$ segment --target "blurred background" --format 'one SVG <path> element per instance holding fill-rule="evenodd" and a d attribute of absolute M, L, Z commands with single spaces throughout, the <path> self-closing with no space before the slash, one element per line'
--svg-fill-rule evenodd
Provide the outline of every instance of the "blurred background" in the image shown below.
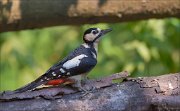
<path fill-rule="evenodd" d="M 129 22 L 125 23 L 107 24 L 104 23 L 92 25 L 72 26 L 61 26 L 41 29 L 20 31 L 14 32 L 10 32 L 0 33 L 0 91 L 7 90 L 13 90 L 28 83 L 32 81 L 45 72 L 50 67 L 57 62 L 66 56 L 70 52 L 82 43 L 82 37 L 85 30 L 91 27 L 107 28 L 112 27 L 113 31 L 105 36 L 100 43 L 99 47 L 98 62 L 97 66 L 87 75 L 91 78 L 96 78 L 109 75 L 117 72 L 126 71 L 130 72 L 131 76 L 135 77 L 146 76 L 155 76 L 163 74 L 171 73 L 180 72 L 180 19 L 170 18 L 168 19 L 160 19 L 162 20 L 152 19 L 143 21 Z"/>

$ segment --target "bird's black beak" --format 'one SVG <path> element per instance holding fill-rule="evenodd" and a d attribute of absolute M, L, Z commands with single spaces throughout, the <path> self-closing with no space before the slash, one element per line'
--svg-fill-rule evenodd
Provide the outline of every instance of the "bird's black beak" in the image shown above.
<path fill-rule="evenodd" d="M 112 31 L 111 27 L 110 29 L 107 29 L 101 30 L 101 36 L 105 35 L 107 33 Z"/>
<path fill-rule="evenodd" d="M 100 34 L 92 41 L 94 42 L 98 39 L 102 37 L 104 35 L 113 30 L 111 29 L 103 29 L 105 30 L 101 30 Z"/>

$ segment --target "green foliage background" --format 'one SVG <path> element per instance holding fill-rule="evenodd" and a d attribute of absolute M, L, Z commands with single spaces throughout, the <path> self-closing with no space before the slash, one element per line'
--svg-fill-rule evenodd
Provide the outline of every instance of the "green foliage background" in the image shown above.
<path fill-rule="evenodd" d="M 59 60 L 60 60 L 64 57 L 71 51 L 82 43 L 82 35 L 86 29 L 92 27 L 109 28 L 109 27 L 113 28 L 113 31 L 105 36 L 101 42 L 99 46 L 98 64 L 89 75 L 90 78 L 95 78 L 126 70 L 131 73 L 131 76 L 152 76 L 169 73 L 180 72 L 180 19 L 170 18 L 172 19 L 155 20 L 153 19 L 145 21 L 131 22 L 126 23 L 106 24 L 87 25 L 79 26 L 62 26 L 50 28 L 12 32 L 0 33 L 0 50 L 1 54 L 0 59 L 0 91 L 5 90 L 11 90 L 15 89 L 32 81 L 36 78 L 42 74 L 51 66 Z"/>

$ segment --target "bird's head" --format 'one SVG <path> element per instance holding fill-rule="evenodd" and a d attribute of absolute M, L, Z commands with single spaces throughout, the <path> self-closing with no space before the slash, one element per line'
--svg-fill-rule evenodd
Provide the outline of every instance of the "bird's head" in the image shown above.
<path fill-rule="evenodd" d="M 111 29 L 105 29 L 103 30 L 99 28 L 90 28 L 88 29 L 84 32 L 83 39 L 85 43 L 98 43 L 102 37 L 102 36 L 111 31 L 113 30 Z"/>

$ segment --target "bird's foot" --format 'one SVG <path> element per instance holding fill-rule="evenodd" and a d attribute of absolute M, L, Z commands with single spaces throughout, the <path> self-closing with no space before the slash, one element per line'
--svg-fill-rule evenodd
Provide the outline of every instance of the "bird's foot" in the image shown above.
<path fill-rule="evenodd" d="M 82 96 L 80 97 L 83 97 L 92 93 L 93 89 L 89 88 L 91 87 L 86 87 L 84 84 L 82 87 L 82 84 L 76 83 L 77 84 L 72 84 L 71 87 L 75 88 L 82 93 Z"/>
<path fill-rule="evenodd" d="M 81 87 L 80 86 L 79 91 L 81 91 L 82 94 L 80 98 L 81 98 L 92 95 L 92 91 L 94 90 L 90 90 L 83 87 Z"/>

